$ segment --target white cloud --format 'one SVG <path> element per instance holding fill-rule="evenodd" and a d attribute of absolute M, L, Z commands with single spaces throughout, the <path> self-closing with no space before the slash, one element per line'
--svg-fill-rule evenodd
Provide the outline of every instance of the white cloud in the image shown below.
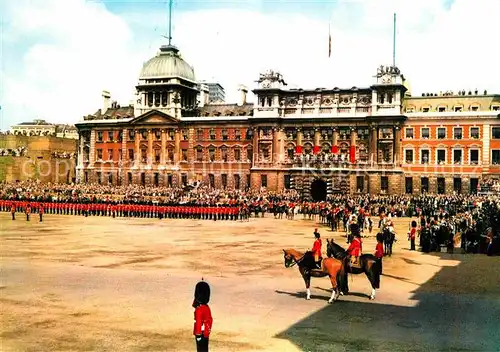
<path fill-rule="evenodd" d="M 494 40 L 498 32 L 495 19 L 500 10 L 500 2 L 495 0 L 457 0 L 447 9 L 442 1 L 433 0 L 411 1 L 363 1 L 351 3 L 343 1 L 331 13 L 332 58 L 328 60 L 328 13 L 320 20 L 300 14 L 265 14 L 248 10 L 211 10 L 175 14 L 174 41 L 187 61 L 193 65 L 198 79 L 217 80 L 224 85 L 229 101 L 236 101 L 236 86 L 241 83 L 251 86 L 261 70 L 272 68 L 280 70 L 289 83 L 303 88 L 369 86 L 377 66 L 392 62 L 392 13 L 398 13 L 397 63 L 412 85 L 414 93 L 464 89 L 487 89 L 491 92 L 500 92 L 499 49 Z M 18 1 L 12 0 L 5 37 L 7 43 L 22 39 L 32 43 L 25 51 L 19 53 L 19 69 L 5 69 L 3 107 L 4 128 L 13 123 L 38 117 L 54 121 L 76 122 L 84 114 L 95 112 L 101 105 L 100 90 L 109 89 L 115 99 L 126 104 L 131 98 L 141 64 L 154 54 L 161 43 L 159 34 L 166 26 L 166 13 L 132 13 L 119 16 L 108 11 L 100 4 L 83 0 Z"/>

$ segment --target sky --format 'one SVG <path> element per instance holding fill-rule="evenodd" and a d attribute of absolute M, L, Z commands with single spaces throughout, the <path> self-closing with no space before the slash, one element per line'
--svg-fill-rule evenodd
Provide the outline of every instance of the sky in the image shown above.
<path fill-rule="evenodd" d="M 174 0 L 172 21 L 173 41 L 186 61 L 194 67 L 197 79 L 221 83 L 225 89 L 227 102 L 237 102 L 237 88 L 241 83 L 253 89 L 261 71 L 272 69 L 280 71 L 290 87 L 304 88 L 365 87 L 371 85 L 378 66 L 392 64 L 393 14 L 397 13 L 396 38 L 396 64 L 410 83 L 412 95 L 430 92 L 487 89 L 489 93 L 500 93 L 500 60 L 498 14 L 500 10 L 499 0 L 217 0 Z M 161 36 L 168 32 L 168 0 L 2 0 L 0 4 L 0 130 L 8 129 L 13 124 L 38 118 L 57 123 L 74 123 L 102 107 L 101 90 L 111 91 L 112 99 L 123 105 L 134 100 L 135 85 L 143 63 L 154 56 L 166 39 Z M 332 40 L 332 55 L 328 57 L 329 26 Z"/>

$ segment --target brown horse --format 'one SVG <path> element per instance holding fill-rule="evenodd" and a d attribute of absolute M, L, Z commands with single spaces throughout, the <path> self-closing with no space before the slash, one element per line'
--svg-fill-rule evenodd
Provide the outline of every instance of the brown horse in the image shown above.
<path fill-rule="evenodd" d="M 329 277 L 332 285 L 332 295 L 328 302 L 331 303 L 336 300 L 337 300 L 340 293 L 340 287 L 342 287 L 342 281 L 344 277 L 344 267 L 342 262 L 334 258 L 326 258 L 322 260 L 321 269 L 311 269 L 315 267 L 314 258 L 311 252 L 302 253 L 293 249 L 283 249 L 284 257 L 285 267 L 291 267 L 297 264 L 297 265 L 306 285 L 307 294 L 306 299 L 310 300 L 310 281 L 311 277 Z"/>

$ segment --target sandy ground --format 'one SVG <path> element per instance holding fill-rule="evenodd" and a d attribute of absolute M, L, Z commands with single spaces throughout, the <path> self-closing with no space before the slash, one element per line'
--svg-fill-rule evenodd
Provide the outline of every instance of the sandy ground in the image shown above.
<path fill-rule="evenodd" d="M 195 347 L 192 335 L 193 313 L 191 306 L 195 283 L 203 276 L 212 286 L 211 306 L 215 322 L 210 343 L 212 351 L 424 351 L 447 350 L 500 351 L 500 258 L 475 255 L 424 254 L 409 251 L 406 234 L 409 219 L 398 219 L 396 225 L 399 234 L 393 257 L 384 259 L 384 275 L 375 301 L 369 301 L 370 286 L 366 277 L 359 275 L 349 279 L 351 294 L 328 306 L 330 284 L 327 278 L 312 279 L 312 300 L 306 302 L 304 284 L 296 268 L 284 268 L 282 248 L 309 249 L 312 245 L 315 222 L 310 220 L 275 220 L 271 216 L 246 222 L 183 220 L 134 219 L 46 215 L 42 224 L 34 216 L 29 223 L 19 213 L 17 221 L 10 221 L 9 214 L 1 213 L 0 220 L 1 280 L 0 285 L 1 351 L 194 351 Z M 332 237 L 345 245 L 345 237 L 320 227 L 322 238 Z M 375 239 L 365 238 L 364 252 L 374 252 Z"/>

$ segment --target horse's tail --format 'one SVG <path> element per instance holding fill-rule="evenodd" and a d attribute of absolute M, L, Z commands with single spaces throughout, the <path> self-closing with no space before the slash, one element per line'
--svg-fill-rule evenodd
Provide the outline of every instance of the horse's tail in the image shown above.
<path fill-rule="evenodd" d="M 345 261 L 346 260 L 342 259 L 340 261 L 341 263 L 339 271 L 337 273 L 337 286 L 339 290 L 343 292 L 345 288 L 347 283 L 344 281 L 348 279 L 346 274 Z"/>
<path fill-rule="evenodd" d="M 376 261 L 373 270 L 373 278 L 374 282 L 373 283 L 376 289 L 379 289 L 380 287 L 380 280 L 382 268 L 382 260 L 380 259 Z"/>

